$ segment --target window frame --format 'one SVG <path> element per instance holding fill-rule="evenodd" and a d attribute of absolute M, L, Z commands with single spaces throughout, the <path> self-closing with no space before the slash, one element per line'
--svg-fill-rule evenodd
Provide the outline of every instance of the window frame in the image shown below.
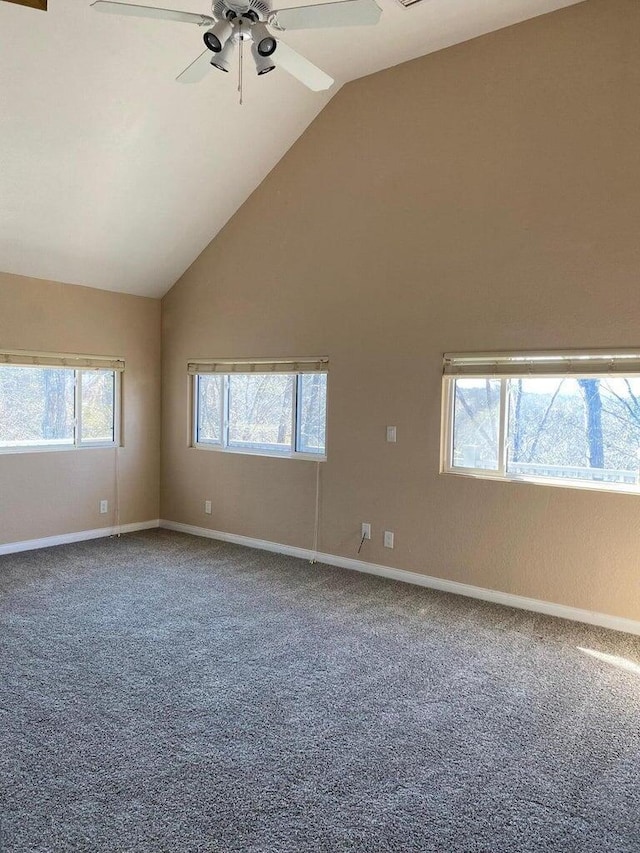
<path fill-rule="evenodd" d="M 82 367 L 74 367 L 62 364 L 47 364 L 42 366 L 47 368 L 68 370 L 74 372 L 74 404 L 73 441 L 65 444 L 56 445 L 44 444 L 34 444 L 19 446 L 0 447 L 0 455 L 13 454 L 53 452 L 65 452 L 79 450 L 104 449 L 122 447 L 122 371 L 105 366 L 92 368 Z M 92 440 L 82 440 L 82 372 L 108 372 L 113 374 L 114 380 L 113 407 L 114 429 L 114 437 L 112 441 Z M 32 369 L 32 365 L 15 363 L 6 366 L 28 370 Z"/>
<path fill-rule="evenodd" d="M 299 386 L 302 376 L 309 375 L 303 371 L 268 371 L 276 375 L 286 375 L 293 376 L 295 380 L 292 384 L 292 440 L 293 450 L 282 451 L 263 447 L 255 447 L 239 445 L 229 445 L 229 416 L 230 378 L 235 373 L 218 373 L 214 374 L 196 373 L 189 375 L 189 392 L 191 397 L 189 433 L 189 446 L 194 449 L 235 454 L 323 462 L 327 460 L 327 444 L 328 398 L 325 403 L 325 446 L 324 453 L 311 453 L 297 450 L 299 442 L 299 405 L 301 397 Z M 199 381 L 202 376 L 216 375 L 222 378 L 221 408 L 222 414 L 220 441 L 200 440 L 198 433 L 199 417 Z M 328 377 L 328 370 L 323 370 L 315 372 Z M 258 364 L 254 374 L 260 374 Z"/>
<path fill-rule="evenodd" d="M 440 449 L 440 473 L 507 483 L 525 483 L 547 486 L 623 494 L 640 494 L 640 480 L 636 485 L 563 478 L 546 477 L 541 475 L 512 473 L 507 470 L 507 455 L 510 413 L 508 382 L 512 379 L 518 378 L 518 374 L 506 375 L 497 375 L 489 369 L 483 373 L 476 373 L 442 376 L 441 434 Z M 453 465 L 454 448 L 453 446 L 454 436 L 455 386 L 457 379 L 463 379 L 467 375 L 481 378 L 498 379 L 500 383 L 498 450 L 498 465 L 496 469 L 481 469 Z M 566 373 L 567 378 L 578 376 L 600 378 L 606 374 L 602 372 L 581 373 Z M 633 376 L 616 370 L 612 375 L 620 377 Z M 522 358 L 530 357 L 534 359 L 536 353 L 522 353 Z M 530 374 L 524 372 L 519 374 L 520 378 L 527 378 Z M 509 355 L 515 358 L 517 354 L 501 354 L 496 355 Z M 572 354 L 575 359 L 579 358 L 581 354 Z M 625 351 L 621 351 L 621 359 L 624 355 Z M 589 357 L 588 353 L 582 357 Z"/>

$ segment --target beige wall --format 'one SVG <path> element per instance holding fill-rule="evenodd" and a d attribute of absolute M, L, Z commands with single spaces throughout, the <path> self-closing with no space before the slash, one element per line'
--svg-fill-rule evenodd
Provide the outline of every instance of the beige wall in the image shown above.
<path fill-rule="evenodd" d="M 47 352 L 68 352 L 123 357 L 126 361 L 124 380 L 124 445 L 119 451 L 120 487 L 120 520 L 123 524 L 158 518 L 160 411 L 160 301 L 4 274 L 0 274 L 0 349 L 18 349 Z M 115 520 L 115 449 L 83 449 L 0 455 L 0 544 L 50 536 L 113 525 Z M 109 500 L 109 514 L 99 514 L 99 500 Z"/>
<path fill-rule="evenodd" d="M 328 460 L 322 467 L 320 551 L 355 557 L 361 520 L 373 523 L 374 537 L 360 555 L 364 560 L 640 620 L 640 499 L 635 496 L 476 480 L 439 474 L 441 358 L 444 351 L 638 346 L 640 342 L 640 108 L 640 4 L 635 0 L 588 0 L 584 3 L 346 85 L 163 301 L 164 433 L 162 515 L 173 520 L 304 547 L 312 546 L 315 484 L 314 463 L 205 452 L 188 448 L 186 362 L 189 357 L 330 356 Z M 395 530 L 395 550 L 382 548 L 382 530 Z M 398 425 L 398 444 L 385 443 L 386 424 Z M 203 515 L 204 498 L 213 499 L 213 516 Z"/>

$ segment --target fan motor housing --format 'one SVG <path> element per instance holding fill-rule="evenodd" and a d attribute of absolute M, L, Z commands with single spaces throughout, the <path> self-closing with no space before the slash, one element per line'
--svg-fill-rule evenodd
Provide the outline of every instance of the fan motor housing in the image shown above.
<path fill-rule="evenodd" d="M 262 0 L 215 0 L 212 7 L 213 16 L 218 20 L 233 17 L 240 17 L 245 16 L 251 18 L 255 15 L 258 20 L 266 21 L 271 11 L 270 4 Z"/>

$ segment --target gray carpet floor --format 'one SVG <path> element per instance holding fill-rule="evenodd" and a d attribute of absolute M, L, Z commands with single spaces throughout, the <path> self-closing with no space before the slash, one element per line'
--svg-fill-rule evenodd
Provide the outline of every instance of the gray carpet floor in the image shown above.
<path fill-rule="evenodd" d="M 640 676 L 580 651 L 581 647 L 640 662 L 639 639 L 289 558 L 165 531 L 150 532 L 0 557 L 0 796 L 0 849 L 5 853 L 155 853 L 159 852 L 274 853 L 369 851 L 500 853 L 515 851 L 640 851 Z"/>

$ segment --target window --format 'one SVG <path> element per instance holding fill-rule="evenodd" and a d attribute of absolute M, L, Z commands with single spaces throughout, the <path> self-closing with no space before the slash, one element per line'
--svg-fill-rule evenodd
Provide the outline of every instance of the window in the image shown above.
<path fill-rule="evenodd" d="M 327 365 L 326 360 L 309 362 L 211 362 L 189 364 L 194 402 L 193 443 L 195 447 L 260 454 L 320 458 L 325 457 Z"/>
<path fill-rule="evenodd" d="M 475 355 L 445 355 L 444 376 L 442 470 L 446 472 L 512 480 L 528 480 L 552 484 L 622 491 L 640 491 L 640 353 L 625 352 L 607 353 L 547 353 Z"/>
<path fill-rule="evenodd" d="M 38 449 L 50 450 L 70 448 L 115 446 L 118 441 L 119 393 L 119 378 L 124 363 L 95 359 L 64 358 L 55 356 L 40 357 L 13 353 L 0 355 L 0 452 L 13 452 Z"/>

